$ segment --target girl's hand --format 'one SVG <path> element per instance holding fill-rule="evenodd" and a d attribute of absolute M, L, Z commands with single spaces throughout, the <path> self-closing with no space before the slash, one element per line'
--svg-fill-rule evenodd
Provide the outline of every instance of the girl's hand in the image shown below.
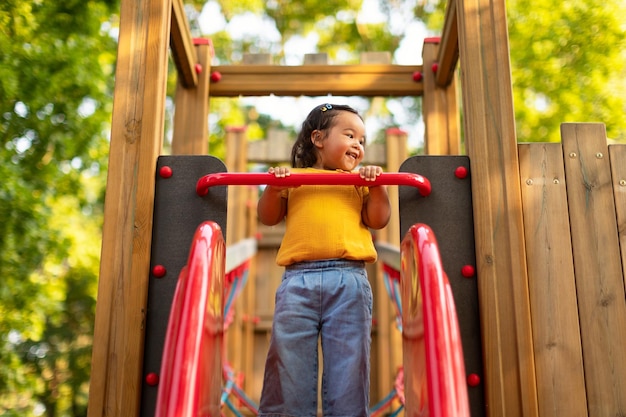
<path fill-rule="evenodd" d="M 267 170 L 270 174 L 274 174 L 276 178 L 283 178 L 289 176 L 290 176 L 290 169 L 287 167 L 271 167 Z"/>
<path fill-rule="evenodd" d="M 286 167 L 271 167 L 268 169 L 268 173 L 273 174 L 277 178 L 285 178 L 291 175 L 290 168 Z M 275 185 L 266 187 L 278 192 L 290 187 L 286 186 L 278 185 Z M 297 186 L 290 186 L 293 188 L 297 188 Z"/>
<path fill-rule="evenodd" d="M 360 177 L 366 180 L 367 181 L 375 181 L 378 176 L 383 172 L 382 168 L 379 166 L 375 166 L 367 165 L 369 166 L 360 167 L 359 170 Z"/>

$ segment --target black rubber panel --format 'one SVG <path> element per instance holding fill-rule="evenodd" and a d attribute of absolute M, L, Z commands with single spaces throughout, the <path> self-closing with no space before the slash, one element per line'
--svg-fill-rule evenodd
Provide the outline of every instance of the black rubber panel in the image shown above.
<path fill-rule="evenodd" d="M 203 222 L 209 220 L 216 222 L 221 228 L 225 239 L 226 231 L 227 186 L 210 187 L 207 196 L 199 197 L 196 192 L 196 182 L 203 176 L 210 173 L 225 172 L 226 168 L 222 161 L 212 156 L 162 156 L 157 160 L 153 227 L 150 272 L 148 292 L 147 309 L 145 313 L 145 342 L 140 416 L 145 417 L 153 417 L 155 413 L 158 385 L 150 385 L 146 383 L 146 376 L 150 373 L 160 374 L 161 360 L 171 305 L 179 273 L 186 264 L 193 236 L 198 226 Z M 152 272 L 155 265 L 162 265 L 167 273 L 161 278 L 154 277 Z M 160 175 L 162 167 L 169 167 L 172 173 L 171 177 L 165 178 Z"/>
<path fill-rule="evenodd" d="M 400 171 L 416 173 L 425 177 L 430 181 L 432 188 L 431 195 L 422 198 L 416 188 L 403 186 L 399 188 L 401 237 L 405 236 L 412 224 L 421 223 L 428 225 L 433 231 L 439 246 L 443 267 L 449 279 L 455 301 L 463 346 L 466 372 L 467 376 L 474 373 L 481 377 L 481 383 L 474 387 L 468 387 L 471 415 L 475 417 L 486 415 L 483 380 L 483 368 L 482 347 L 478 298 L 477 276 L 469 278 L 464 277 L 461 272 L 465 265 L 475 266 L 474 231 L 469 158 L 465 156 L 417 156 L 407 159 L 401 166 Z M 459 167 L 463 167 L 468 175 L 464 178 L 459 178 L 454 174 Z"/>

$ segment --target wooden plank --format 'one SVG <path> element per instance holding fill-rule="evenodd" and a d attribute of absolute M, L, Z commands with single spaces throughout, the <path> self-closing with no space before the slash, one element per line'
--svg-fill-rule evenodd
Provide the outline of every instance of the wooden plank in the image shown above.
<path fill-rule="evenodd" d="M 177 83 L 175 100 L 176 106 L 174 117 L 172 147 L 172 155 L 208 155 L 208 135 L 209 89 L 210 65 L 213 54 L 213 47 L 209 40 L 198 39 L 195 46 L 197 53 L 197 62 L 201 67 L 202 71 L 198 74 L 196 88 L 190 88 L 186 87 L 180 71 Z"/>
<path fill-rule="evenodd" d="M 88 413 L 89 417 L 136 417 L 139 410 L 144 333 L 144 317 L 146 304 L 152 233 L 156 161 L 161 149 L 163 135 L 169 35 L 172 5 L 170 0 L 153 0 L 136 3 L 127 1 L 121 3 L 118 51 L 105 208 L 100 273 L 96 311 Z"/>
<path fill-rule="evenodd" d="M 422 96 L 422 83 L 413 80 L 413 73 L 422 70 L 422 66 L 371 64 L 366 65 L 314 65 L 292 66 L 260 65 L 244 65 L 214 66 L 213 71 L 221 73 L 221 81 L 211 84 L 211 97 L 258 96 L 274 95 L 283 96 L 324 96 L 330 94 L 337 96 L 345 95 L 350 96 Z"/>
<path fill-rule="evenodd" d="M 437 73 L 431 70 L 434 63 L 435 64 L 440 47 L 436 38 L 431 38 L 424 43 L 422 54 L 425 71 L 423 78 L 424 92 L 423 99 L 423 112 L 425 124 L 425 140 L 424 146 L 426 155 L 456 155 L 460 154 L 461 143 L 460 136 L 460 119 L 456 88 L 456 82 L 453 80 L 442 88 L 436 84 Z"/>
<path fill-rule="evenodd" d="M 626 145 L 609 145 L 609 151 L 611 166 L 613 191 L 614 195 L 616 211 L 622 262 L 622 271 L 624 279 L 624 285 L 626 289 Z"/>
<path fill-rule="evenodd" d="M 573 260 L 562 150 L 559 143 L 536 143 L 519 145 L 520 169 L 524 217 L 524 228 L 526 241 L 533 336 L 536 363 L 539 415 L 555 417 L 587 417 L 587 407 Z"/>
<path fill-rule="evenodd" d="M 616 214 L 611 185 L 611 177 L 604 124 L 586 123 L 578 124 L 562 124 L 561 129 L 567 188 L 577 289 L 588 404 L 590 417 L 626 415 L 626 304 L 617 230 Z"/>
<path fill-rule="evenodd" d="M 195 65 L 198 60 L 196 56 L 196 52 L 191 34 L 189 24 L 184 9 L 183 0 L 171 0 L 172 6 L 170 40 L 172 57 L 178 72 L 179 78 L 181 83 L 184 88 L 191 88 L 197 86 L 198 82 L 198 78 L 195 69 Z"/>
<path fill-rule="evenodd" d="M 439 50 L 437 58 L 438 68 L 435 79 L 437 85 L 443 87 L 447 86 L 454 81 L 456 68 L 459 58 L 458 24 L 457 11 L 457 0 L 447 0 L 446 12 Z"/>
<path fill-rule="evenodd" d="M 463 88 L 464 130 L 468 155 L 471 159 L 474 223 L 484 351 L 486 396 L 488 415 L 492 417 L 538 416 L 537 397 L 523 225 L 520 182 L 513 106 L 505 0 L 457 0 L 457 16 L 459 23 L 461 82 Z"/>

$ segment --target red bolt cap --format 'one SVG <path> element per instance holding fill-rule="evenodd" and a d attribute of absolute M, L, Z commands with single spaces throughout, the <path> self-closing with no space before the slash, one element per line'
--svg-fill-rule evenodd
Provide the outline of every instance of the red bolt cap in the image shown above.
<path fill-rule="evenodd" d="M 196 74 L 198 74 L 202 73 L 203 69 L 202 65 L 200 63 L 196 63 L 194 67 Z"/>
<path fill-rule="evenodd" d="M 421 81 L 423 77 L 421 72 L 419 71 L 415 71 L 412 76 L 414 82 L 419 82 Z"/>
<path fill-rule="evenodd" d="M 438 68 L 438 63 L 433 63 L 431 67 L 432 71 L 435 73 L 437 72 Z"/>
<path fill-rule="evenodd" d="M 467 382 L 470 387 L 474 387 L 480 384 L 481 381 L 480 376 L 474 373 L 470 374 L 469 374 L 467 378 Z"/>
<path fill-rule="evenodd" d="M 159 376 L 157 373 L 151 372 L 153 373 L 148 373 L 145 378 L 146 383 L 151 386 L 155 386 L 158 384 L 159 380 Z"/>
<path fill-rule="evenodd" d="M 467 168 L 463 166 L 460 166 L 455 169 L 455 176 L 460 179 L 463 179 L 467 177 L 468 173 Z"/>
<path fill-rule="evenodd" d="M 152 273 L 154 277 L 158 278 L 162 278 L 166 273 L 166 268 L 162 265 L 155 265 L 152 270 Z"/>
<path fill-rule="evenodd" d="M 464 265 L 462 268 L 461 272 L 464 277 L 469 278 L 473 277 L 475 273 L 475 268 L 471 265 Z"/>
<path fill-rule="evenodd" d="M 159 173 L 162 178 L 169 178 L 172 176 L 173 172 L 170 166 L 164 166 L 162 168 L 161 166 Z"/>
<path fill-rule="evenodd" d="M 215 82 L 219 82 L 220 81 L 222 76 L 220 72 L 216 71 L 215 71 L 211 73 L 210 77 L 211 81 Z"/>

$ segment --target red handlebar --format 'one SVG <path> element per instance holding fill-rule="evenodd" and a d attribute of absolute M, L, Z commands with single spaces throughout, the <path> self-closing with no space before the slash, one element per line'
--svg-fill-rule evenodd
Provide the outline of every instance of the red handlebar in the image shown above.
<path fill-rule="evenodd" d="M 197 194 L 203 196 L 207 194 L 209 187 L 223 185 L 285 185 L 289 186 L 312 185 L 349 185 L 366 186 L 389 185 L 403 185 L 416 187 L 422 196 L 427 197 L 431 192 L 431 186 L 429 180 L 417 174 L 411 173 L 383 173 L 373 181 L 366 181 L 357 173 L 338 174 L 334 173 L 291 173 L 288 177 L 280 178 L 270 173 L 234 173 L 221 172 L 206 175 L 200 178 L 196 187 Z"/>

